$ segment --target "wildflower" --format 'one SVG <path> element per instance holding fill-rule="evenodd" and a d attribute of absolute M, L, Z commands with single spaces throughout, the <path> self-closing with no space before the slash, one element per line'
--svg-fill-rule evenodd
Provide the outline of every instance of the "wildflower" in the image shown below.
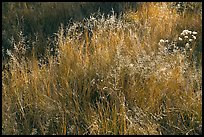
<path fill-rule="evenodd" d="M 186 48 L 189 48 L 190 44 L 188 43 L 186 43 Z"/>
<path fill-rule="evenodd" d="M 161 38 L 160 43 L 166 42 L 162 39 Z"/>
<path fill-rule="evenodd" d="M 193 38 L 196 39 L 196 36 L 192 35 Z"/>
<path fill-rule="evenodd" d="M 192 42 L 194 40 L 190 39 L 189 38 L 189 42 Z"/>
<path fill-rule="evenodd" d="M 185 35 L 182 31 L 181 35 L 184 36 Z"/>
<path fill-rule="evenodd" d="M 190 30 L 183 30 L 182 34 L 185 35 L 187 35 L 189 31 Z"/>
<path fill-rule="evenodd" d="M 193 31 L 188 31 L 189 34 L 193 33 L 191 32 Z"/>
<path fill-rule="evenodd" d="M 187 36 L 183 37 L 187 39 L 189 37 Z"/>
<path fill-rule="evenodd" d="M 194 31 L 193 30 L 193 34 L 196 35 L 198 33 Z"/>
<path fill-rule="evenodd" d="M 182 39 L 183 38 L 179 37 L 179 40 L 182 41 Z"/>

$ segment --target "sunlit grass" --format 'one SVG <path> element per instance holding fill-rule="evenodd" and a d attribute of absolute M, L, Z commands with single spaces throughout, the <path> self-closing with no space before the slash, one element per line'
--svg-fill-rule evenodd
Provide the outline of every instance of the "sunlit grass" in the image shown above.
<path fill-rule="evenodd" d="M 202 43 L 201 18 L 197 14 L 191 17 L 190 13 L 178 14 L 174 9 L 170 9 L 167 3 L 144 3 L 142 7 L 135 13 L 131 12 L 124 15 L 122 19 L 115 16 L 114 11 L 110 16 L 106 18 L 102 15 L 95 17 L 90 17 L 86 24 L 79 22 L 66 30 L 61 26 L 57 34 L 56 47 L 56 56 L 52 56 L 49 49 L 46 50 L 45 59 L 43 64 L 43 59 L 39 60 L 34 47 L 29 58 L 25 56 L 21 50 L 17 48 L 12 52 L 8 50 L 7 52 L 11 58 L 7 65 L 8 67 L 2 71 L 2 134 L 55 134 L 59 135 L 66 134 L 81 134 L 85 135 L 90 134 L 109 134 L 113 135 L 132 134 L 201 134 L 202 120 L 202 82 L 201 78 L 202 72 L 202 52 L 198 50 Z M 186 42 L 179 39 L 181 33 L 187 29 L 197 32 L 196 37 L 186 48 Z M 22 38 L 20 42 L 16 43 L 16 47 L 22 47 L 26 46 Z M 80 25 L 85 28 L 80 33 L 73 34 L 78 31 Z M 173 45 L 174 50 L 168 49 Z M 91 32 L 88 29 L 93 25 Z M 194 52 L 198 55 L 196 60 Z M 189 17 L 192 22 L 188 21 Z"/>

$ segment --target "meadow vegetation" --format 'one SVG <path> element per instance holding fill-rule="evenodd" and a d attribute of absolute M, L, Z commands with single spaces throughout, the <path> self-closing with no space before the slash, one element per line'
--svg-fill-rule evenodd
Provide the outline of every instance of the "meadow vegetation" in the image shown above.
<path fill-rule="evenodd" d="M 128 134 L 145 135 L 155 134 L 164 135 L 193 135 L 202 134 L 202 22 L 202 3 L 190 2 L 182 3 L 152 2 L 146 3 L 139 3 L 136 10 L 126 10 L 123 14 L 119 14 L 113 10 L 107 15 L 99 11 L 94 14 L 87 14 L 86 18 L 67 24 L 67 20 L 58 23 L 58 28 L 52 27 L 52 24 L 45 24 L 48 28 L 49 35 L 35 35 L 33 40 L 29 35 L 34 34 L 34 30 L 27 29 L 33 33 L 27 34 L 26 35 L 22 24 L 23 29 L 16 30 L 17 37 L 14 36 L 10 41 L 6 35 L 1 40 L 9 41 L 3 49 L 8 58 L 2 66 L 5 68 L 2 71 L 2 134 L 50 135 L 68 135 L 77 134 L 84 135 L 95 134 L 99 135 L 103 134 L 120 135 Z M 34 19 L 38 16 L 47 23 L 49 19 L 46 15 L 40 16 L 38 12 L 34 17 L 25 14 L 24 20 L 30 18 Z M 32 25 L 40 28 L 39 21 L 27 23 Z M 52 12 L 52 17 L 62 15 L 57 9 L 56 12 Z M 5 20 L 3 15 L 3 26 L 7 26 L 5 22 L 10 21 L 12 22 L 12 18 Z M 59 30 L 53 34 L 55 37 L 51 39 L 52 28 Z M 43 49 L 43 56 L 39 56 L 39 48 Z M 15 31 L 4 27 L 6 33 L 10 35 L 6 30 Z M 46 42 L 49 37 L 52 43 Z M 44 39 L 45 43 L 41 43 L 40 39 Z M 66 12 L 66 7 L 60 12 Z M 43 31 L 44 27 L 38 29 Z M 55 24 L 58 20 L 53 20 Z M 30 43 L 25 41 L 29 39 Z"/>

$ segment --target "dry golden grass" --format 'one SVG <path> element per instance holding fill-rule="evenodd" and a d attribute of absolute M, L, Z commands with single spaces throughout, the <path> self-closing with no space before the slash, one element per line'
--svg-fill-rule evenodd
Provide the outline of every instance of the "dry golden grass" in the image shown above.
<path fill-rule="evenodd" d="M 185 29 L 189 29 L 198 33 L 194 44 L 197 48 L 202 43 L 201 30 L 201 23 L 202 19 L 196 13 L 195 17 L 188 13 L 180 15 L 174 10 L 169 8 L 167 3 L 144 3 L 142 7 L 135 13 L 128 13 L 122 21 L 113 15 L 105 19 L 94 19 L 97 23 L 93 32 L 93 36 L 90 38 L 86 29 L 80 38 L 67 37 L 63 35 L 65 30 L 61 28 L 58 33 L 57 48 L 58 46 L 58 55 L 54 57 L 49 55 L 49 50 L 47 50 L 47 63 L 43 64 L 37 58 L 35 50 L 33 48 L 32 57 L 28 58 L 12 53 L 10 62 L 8 62 L 9 70 L 2 70 L 2 130 L 3 134 L 55 134 L 59 135 L 72 134 L 81 134 L 85 135 L 94 134 L 100 135 L 105 134 L 117 135 L 130 134 L 146 135 L 155 134 L 201 134 L 202 118 L 202 82 L 201 77 L 202 71 L 202 66 L 200 62 L 197 67 L 194 63 L 194 56 L 190 59 L 181 51 L 165 52 L 165 47 L 158 44 L 161 39 L 175 40 L 177 43 L 179 34 Z M 202 61 L 202 53 L 198 52 L 201 57 L 197 57 Z"/>

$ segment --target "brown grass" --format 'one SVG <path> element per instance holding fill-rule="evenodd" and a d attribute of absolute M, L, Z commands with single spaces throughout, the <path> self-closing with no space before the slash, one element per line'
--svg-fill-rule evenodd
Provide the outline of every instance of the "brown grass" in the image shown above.
<path fill-rule="evenodd" d="M 170 53 L 163 52 L 165 48 L 158 45 L 160 39 L 165 39 L 178 41 L 178 37 L 184 29 L 188 29 L 198 32 L 195 42 L 195 46 L 199 48 L 200 40 L 202 43 L 201 24 L 202 19 L 199 14 L 192 16 L 193 13 L 178 14 L 176 11 L 169 8 L 167 3 L 144 3 L 142 7 L 135 13 L 132 12 L 125 15 L 122 22 L 113 15 L 103 21 L 98 19 L 94 19 L 98 22 L 91 38 L 88 35 L 87 31 L 83 32 L 81 40 L 63 36 L 65 30 L 61 28 L 58 33 L 57 46 L 59 51 L 58 55 L 54 57 L 49 55 L 49 49 L 47 52 L 48 63 L 44 64 L 39 62 L 34 48 L 30 58 L 12 53 L 11 58 L 7 65 L 10 65 L 9 70 L 2 70 L 2 130 L 3 134 L 55 134 L 59 135 L 72 134 L 110 134 L 114 135 L 131 134 L 202 134 L 200 128 L 202 125 L 202 88 L 201 71 L 202 67 L 201 63 L 196 67 L 194 58 L 188 58 L 184 53 L 177 51 Z M 197 57 L 202 61 L 202 53 L 198 52 L 201 57 Z"/>

